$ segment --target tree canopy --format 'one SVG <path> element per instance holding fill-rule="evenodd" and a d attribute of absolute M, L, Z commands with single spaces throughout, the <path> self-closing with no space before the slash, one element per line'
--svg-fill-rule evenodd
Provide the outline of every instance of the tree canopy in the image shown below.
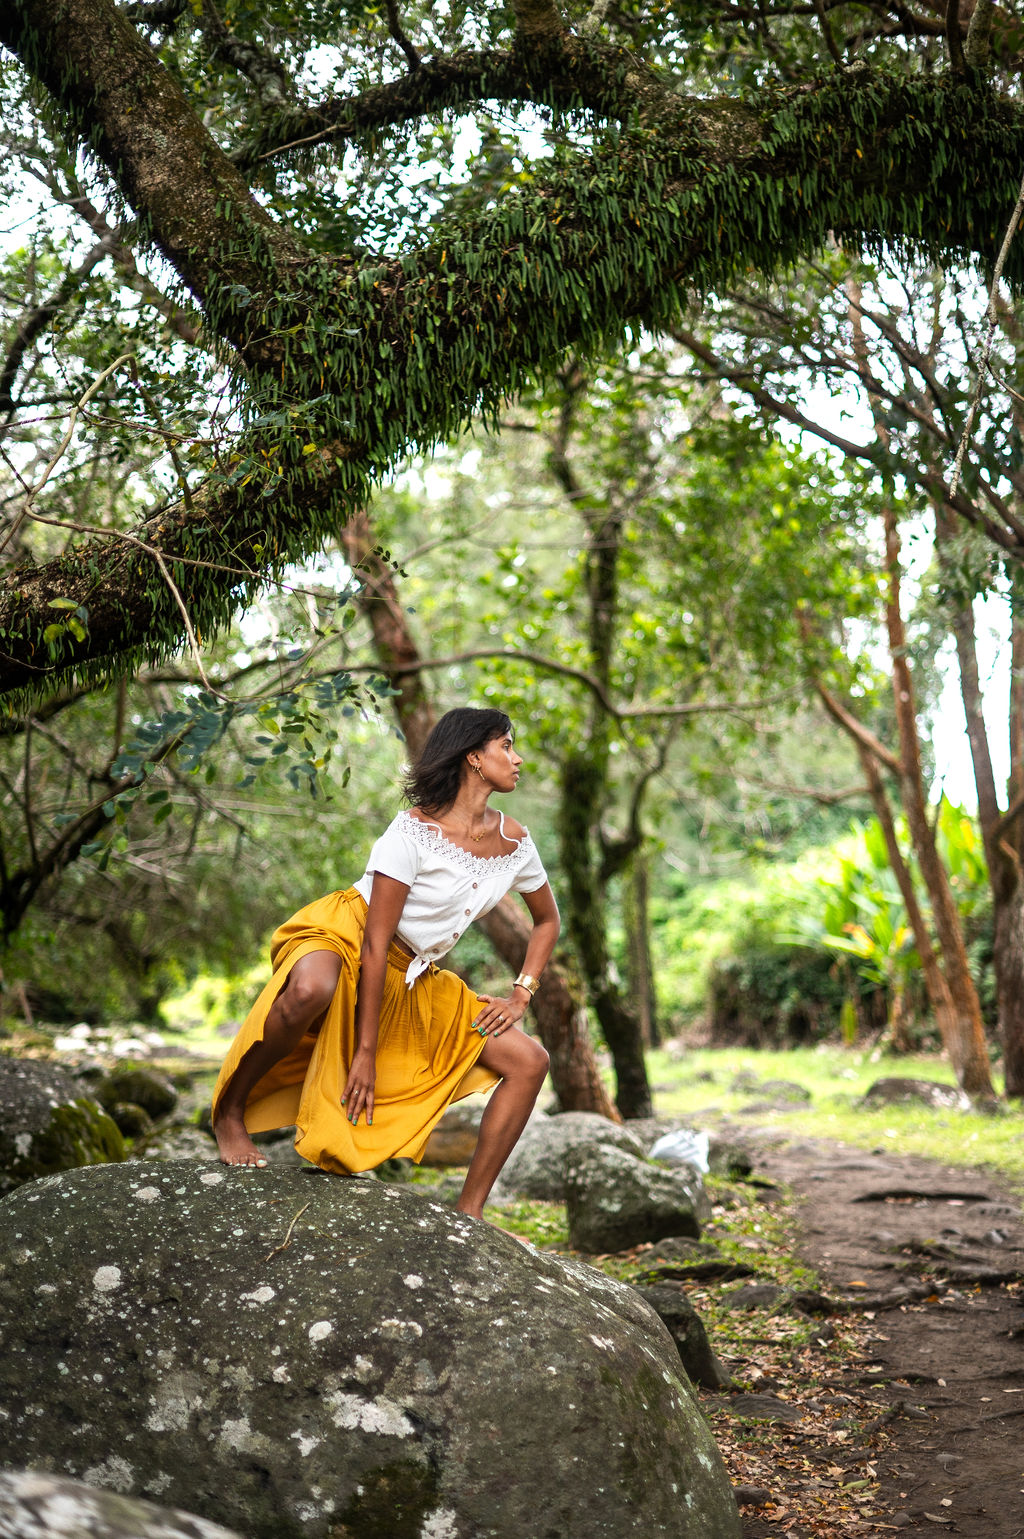
<path fill-rule="evenodd" d="M 0 19 L 0 40 L 15 59 L 5 71 L 4 118 L 10 166 L 27 166 L 97 239 L 85 256 L 76 248 L 12 329 L 0 378 L 5 412 L 73 411 L 44 463 L 11 460 L 21 484 L 5 504 L 0 532 L 0 688 L 16 702 L 70 676 L 108 677 L 176 651 L 188 630 L 207 636 L 291 561 L 316 549 L 396 463 L 479 417 L 493 420 L 507 397 L 556 367 L 569 346 L 585 356 L 637 329 L 669 327 L 693 300 L 751 273 L 772 274 L 836 237 L 854 248 L 995 259 L 1014 206 L 1024 154 L 1024 119 L 1016 87 L 1023 41 L 1019 24 L 1000 7 L 819 2 L 748 9 L 732 4 L 436 4 L 262 6 L 176 0 L 13 0 Z M 166 462 L 162 483 L 132 490 L 129 516 L 72 518 L 48 500 L 66 437 L 109 430 L 99 398 L 132 410 Z M 70 302 L 102 324 L 91 376 L 34 391 L 33 349 Z M 110 295 L 120 283 L 139 295 L 137 332 L 124 333 Z M 1024 254 L 1011 247 L 1005 275 L 1024 278 Z M 187 425 L 174 418 L 193 380 Z M 200 381 L 220 369 L 221 394 Z"/>

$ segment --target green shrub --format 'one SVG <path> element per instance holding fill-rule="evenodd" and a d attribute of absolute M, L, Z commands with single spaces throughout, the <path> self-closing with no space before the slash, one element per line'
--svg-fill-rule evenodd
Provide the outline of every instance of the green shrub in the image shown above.
<path fill-rule="evenodd" d="M 822 948 L 776 945 L 749 948 L 736 955 L 719 958 L 712 964 L 708 984 L 708 1022 L 710 1042 L 717 1046 L 778 1047 L 813 1043 L 837 1031 L 848 989 L 834 958 Z"/>

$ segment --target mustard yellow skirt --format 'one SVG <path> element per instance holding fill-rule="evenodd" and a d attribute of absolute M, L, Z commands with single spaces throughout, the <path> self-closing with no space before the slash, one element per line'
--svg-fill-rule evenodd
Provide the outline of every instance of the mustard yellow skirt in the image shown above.
<path fill-rule="evenodd" d="M 296 1148 L 307 1160 L 329 1171 L 351 1173 L 372 1169 L 391 1156 L 420 1160 L 431 1132 L 452 1101 L 495 1086 L 499 1077 L 476 1062 L 487 1040 L 472 1028 L 480 1000 L 454 973 L 431 966 L 409 989 L 404 976 L 410 959 L 394 944 L 389 950 L 379 1027 L 373 1126 L 368 1128 L 362 1115 L 356 1128 L 347 1121 L 341 1099 L 355 1047 L 355 1008 L 361 948 L 367 905 L 357 890 L 329 894 L 302 909 L 276 931 L 270 944 L 273 974 L 233 1042 L 221 1070 L 213 1097 L 213 1119 L 223 1092 L 246 1052 L 262 1039 L 267 1015 L 296 961 L 314 951 L 327 949 L 339 955 L 342 963 L 337 989 L 318 1033 L 310 1033 L 255 1086 L 246 1104 L 245 1121 L 250 1133 L 296 1124 Z"/>

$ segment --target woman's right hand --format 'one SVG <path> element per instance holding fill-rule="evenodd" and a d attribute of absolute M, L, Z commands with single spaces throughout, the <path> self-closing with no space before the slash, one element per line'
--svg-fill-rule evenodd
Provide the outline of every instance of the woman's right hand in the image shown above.
<path fill-rule="evenodd" d="M 347 1118 L 353 1126 L 357 1125 L 361 1113 L 365 1111 L 368 1126 L 372 1125 L 374 1104 L 375 1068 L 375 1058 L 373 1054 L 358 1048 L 351 1064 L 345 1088 L 341 1100 Z"/>

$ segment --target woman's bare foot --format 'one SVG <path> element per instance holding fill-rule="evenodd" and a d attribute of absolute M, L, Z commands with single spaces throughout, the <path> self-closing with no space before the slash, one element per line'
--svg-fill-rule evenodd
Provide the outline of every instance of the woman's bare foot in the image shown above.
<path fill-rule="evenodd" d="M 231 1166 L 261 1168 L 267 1165 L 266 1159 L 252 1141 L 241 1117 L 235 1117 L 222 1109 L 214 1128 L 214 1133 L 218 1146 L 221 1162 Z"/>

